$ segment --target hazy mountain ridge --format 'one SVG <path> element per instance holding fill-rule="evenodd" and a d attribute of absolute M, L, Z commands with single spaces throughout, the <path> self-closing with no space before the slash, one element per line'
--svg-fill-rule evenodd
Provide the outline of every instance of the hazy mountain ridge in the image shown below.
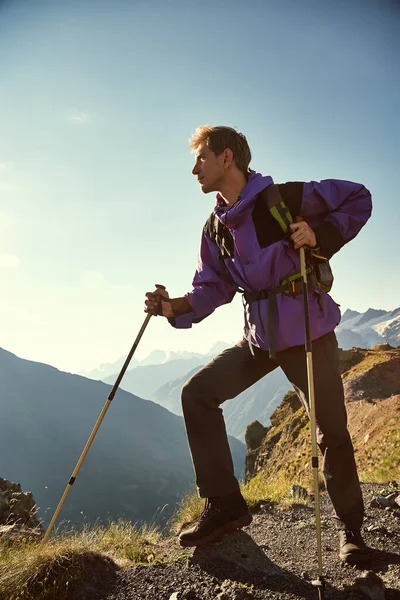
<path fill-rule="evenodd" d="M 243 441 L 247 425 L 257 419 L 265 425 L 269 425 L 269 417 L 287 391 L 292 387 L 282 370 L 278 368 L 233 399 L 225 402 L 222 406 L 228 433 Z M 182 377 L 164 384 L 152 395 L 151 399 L 177 415 L 182 415 L 181 400 L 181 390 L 184 383 L 199 369 L 196 367 Z"/>
<path fill-rule="evenodd" d="M 169 353 L 156 349 L 143 361 L 133 369 L 129 369 L 121 385 L 125 390 L 158 403 L 177 415 L 182 415 L 180 395 L 183 384 L 199 369 L 229 345 L 219 341 L 206 355 L 188 352 L 173 352 Z M 243 440 L 248 423 L 258 419 L 263 425 L 268 426 L 271 413 L 279 403 L 284 394 L 292 388 L 279 368 L 234 399 L 223 404 L 223 409 L 229 434 Z M 370 308 L 363 313 L 349 309 L 345 311 L 336 332 L 340 348 L 349 349 L 353 347 L 368 348 L 381 343 L 388 343 L 394 346 L 400 345 L 400 308 L 390 311 Z M 106 379 L 106 383 L 114 383 L 117 373 Z M 155 365 L 154 360 L 162 361 Z"/>
<path fill-rule="evenodd" d="M 370 308 L 363 313 L 348 308 L 343 314 L 340 323 L 336 329 L 340 347 L 347 349 L 359 345 L 348 343 L 352 340 L 360 343 L 359 347 L 369 348 L 378 343 L 389 343 L 394 346 L 400 345 L 400 306 L 391 311 Z M 204 354 L 190 351 L 169 351 L 156 349 L 143 359 L 139 360 L 134 356 L 128 372 L 138 367 L 163 364 L 179 360 L 198 360 L 200 365 L 204 364 L 233 344 L 222 341 L 217 341 L 208 352 Z M 103 364 L 97 368 L 90 371 L 80 371 L 81 375 L 95 379 L 107 380 L 106 383 L 114 382 L 126 358 L 122 357 L 115 362 Z M 154 388 L 153 393 L 158 389 Z"/>
<path fill-rule="evenodd" d="M 170 513 L 180 493 L 194 486 L 194 476 L 184 426 L 182 419 L 156 404 L 119 390 L 113 400 L 63 509 L 62 517 L 75 523 L 85 520 L 127 518 L 134 521 L 151 520 L 158 509 L 168 503 Z M 39 516 L 47 522 L 60 498 L 110 391 L 110 386 L 76 375 L 67 374 L 47 365 L 21 359 L 0 348 L 0 378 L 2 389 L 0 397 L 0 409 L 2 416 L 0 435 L 0 476 L 21 483 L 24 489 L 31 490 L 40 508 Z M 230 442 L 238 475 L 244 466 L 245 447 L 239 441 L 231 438 Z"/>
<path fill-rule="evenodd" d="M 144 365 L 140 365 L 126 372 L 121 383 L 121 388 L 140 397 L 152 400 L 155 391 L 158 387 L 183 376 L 189 371 L 202 366 L 208 362 L 207 358 L 204 356 L 200 358 L 195 358 L 177 359 L 158 364 Z M 116 380 L 116 376 L 112 376 L 105 379 L 105 383 L 111 384 Z"/>
<path fill-rule="evenodd" d="M 204 359 L 206 362 L 234 343 L 230 344 L 220 341 L 214 344 L 206 354 L 192 351 L 178 351 L 154 349 L 151 353 L 141 360 L 134 356 L 129 366 L 129 370 L 139 366 L 146 366 L 166 363 L 178 360 L 183 360 L 198 359 L 201 363 Z M 121 357 L 113 363 L 105 363 L 96 368 L 89 371 L 82 370 L 79 374 L 86 377 L 97 380 L 103 380 L 107 383 L 115 380 L 125 361 L 125 357 Z"/>

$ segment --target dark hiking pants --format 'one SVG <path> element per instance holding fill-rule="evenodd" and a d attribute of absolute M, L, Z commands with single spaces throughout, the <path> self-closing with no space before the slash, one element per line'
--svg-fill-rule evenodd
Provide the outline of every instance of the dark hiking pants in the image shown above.
<path fill-rule="evenodd" d="M 225 400 L 232 399 L 279 366 L 293 385 L 303 403 L 307 403 L 308 386 L 307 381 L 305 346 L 296 346 L 277 353 L 275 360 L 269 358 L 269 353 L 254 347 L 254 357 L 246 341 L 242 341 L 218 356 L 193 376 L 182 388 L 182 403 L 187 433 L 200 497 L 213 497 L 230 493 L 238 489 L 239 485 L 234 475 L 233 465 L 221 405 Z M 344 401 L 344 392 L 338 364 L 338 347 L 335 334 L 331 332 L 313 341 L 313 357 L 317 436 L 318 444 L 323 457 L 323 473 L 327 490 L 333 505 L 336 526 L 340 529 L 360 529 L 363 519 L 363 502 L 356 467 L 353 447 L 347 427 L 347 416 Z"/>

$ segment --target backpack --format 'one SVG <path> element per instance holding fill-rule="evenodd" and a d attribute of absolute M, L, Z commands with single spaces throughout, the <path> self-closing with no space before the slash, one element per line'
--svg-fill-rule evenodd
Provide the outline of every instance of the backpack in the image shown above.
<path fill-rule="evenodd" d="M 260 200 L 264 204 L 275 221 L 279 226 L 281 232 L 276 240 L 290 238 L 291 232 L 289 227 L 294 221 L 288 206 L 283 199 L 277 183 L 267 187 L 259 193 Z M 221 274 L 225 280 L 228 275 L 224 261 L 233 256 L 233 239 L 230 231 L 224 224 L 223 225 L 213 211 L 207 220 L 204 228 L 213 242 L 217 245 L 219 252 L 219 258 L 221 266 Z M 334 278 L 328 259 L 319 254 L 319 248 L 312 249 L 307 258 L 307 273 L 310 277 L 312 289 L 319 289 L 328 293 L 332 287 Z M 297 295 L 301 290 L 297 291 L 296 282 L 301 280 L 301 272 L 284 276 L 281 280 L 279 288 L 273 288 L 278 292 L 288 295 Z M 273 290 L 264 290 L 260 292 L 244 293 L 253 300 L 257 294 L 264 292 L 264 298 L 266 292 L 273 292 Z"/>
<path fill-rule="evenodd" d="M 279 285 L 268 289 L 251 292 L 246 292 L 237 286 L 237 291 L 243 294 L 245 328 L 249 333 L 249 346 L 253 356 L 250 328 L 247 316 L 247 308 L 250 303 L 257 300 L 269 298 L 268 311 L 268 327 L 270 342 L 269 357 L 275 359 L 275 333 L 276 295 L 280 293 L 293 297 L 303 293 L 301 272 L 288 274 L 282 278 Z M 259 193 L 259 197 L 255 202 L 261 202 L 261 209 L 267 209 L 266 217 L 270 216 L 269 230 L 271 235 L 271 243 L 290 237 L 292 233 L 289 227 L 294 221 L 289 208 L 282 198 L 279 185 L 274 184 L 267 187 Z M 218 254 L 221 267 L 221 277 L 232 285 L 233 281 L 225 264 L 225 260 L 233 256 L 234 250 L 233 238 L 229 229 L 220 221 L 213 211 L 207 220 L 204 229 L 218 248 Z M 328 259 L 319 253 L 319 247 L 307 253 L 307 276 L 309 289 L 317 289 L 327 292 L 331 290 L 334 278 Z M 323 309 L 323 300 L 320 295 L 319 300 L 322 311 Z M 297 183 L 281 184 L 295 187 Z M 263 214 L 260 210 L 257 215 Z"/>

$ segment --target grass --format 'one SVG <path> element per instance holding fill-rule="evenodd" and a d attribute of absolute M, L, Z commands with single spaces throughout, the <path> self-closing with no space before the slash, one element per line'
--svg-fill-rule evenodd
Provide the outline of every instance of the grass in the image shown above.
<path fill-rule="evenodd" d="M 257 511 L 262 503 L 279 504 L 282 508 L 287 508 L 294 504 L 302 503 L 307 504 L 309 500 L 302 500 L 291 496 L 290 489 L 293 483 L 293 479 L 286 477 L 284 473 L 268 477 L 263 473 L 259 473 L 247 483 L 241 485 L 241 491 L 248 505 L 251 512 Z M 190 492 L 182 498 L 174 515 L 170 523 L 171 530 L 175 532 L 179 532 L 189 525 L 195 522 L 199 517 L 204 507 L 205 502 L 204 498 L 199 498 L 196 492 Z"/>
<path fill-rule="evenodd" d="M 381 461 L 380 465 L 362 469 L 359 471 L 360 481 L 366 483 L 378 483 L 385 484 L 389 481 L 393 480 L 398 481 L 400 480 L 400 460 L 396 458 L 396 460 L 391 457 L 387 457 Z"/>
<path fill-rule="evenodd" d="M 385 404 L 379 403 L 375 406 L 363 407 L 363 412 L 355 406 L 350 408 L 355 410 L 351 421 L 363 419 L 360 426 L 362 428 L 354 442 L 360 479 L 363 482 L 370 482 L 383 483 L 393 480 L 400 480 L 400 434 L 398 425 L 399 419 L 400 404 L 395 398 L 384 400 Z"/>
<path fill-rule="evenodd" d="M 251 511 L 257 510 L 261 504 L 266 502 L 274 504 L 278 504 L 287 505 L 292 499 L 290 497 L 290 489 L 292 482 L 287 479 L 284 475 L 279 475 L 274 478 L 268 478 L 263 473 L 259 473 L 247 483 L 242 486 L 242 493 Z"/>
<path fill-rule="evenodd" d="M 189 525 L 198 519 L 204 507 L 205 503 L 204 498 L 199 498 L 196 492 L 193 491 L 188 493 L 182 497 L 174 514 L 170 522 L 171 531 L 175 532 L 179 532 L 183 530 L 185 526 Z"/>
<path fill-rule="evenodd" d="M 388 358 L 387 351 L 367 351 L 367 352 L 363 359 L 359 361 L 356 365 L 352 366 L 349 370 L 344 373 L 343 378 L 344 382 L 354 378 L 365 374 L 371 369 L 382 363 L 387 362 Z"/>
<path fill-rule="evenodd" d="M 74 531 L 62 534 L 54 533 L 46 545 L 42 546 L 28 541 L 12 546 L 0 541 L 0 600 L 63 600 L 68 598 L 74 589 L 90 578 L 91 582 L 109 577 L 118 569 L 117 562 L 148 563 L 156 559 L 155 544 L 162 538 L 158 528 L 148 526 L 138 529 L 129 522 L 118 521 L 106 527 L 98 526 L 87 527 L 81 532 Z"/>

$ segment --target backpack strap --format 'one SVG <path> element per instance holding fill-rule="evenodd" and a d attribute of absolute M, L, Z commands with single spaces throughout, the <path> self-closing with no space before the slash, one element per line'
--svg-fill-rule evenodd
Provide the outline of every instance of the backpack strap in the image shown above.
<path fill-rule="evenodd" d="M 226 226 L 221 222 L 213 211 L 205 223 L 204 230 L 211 239 L 217 246 L 219 250 L 220 259 L 224 260 L 233 256 L 234 252 L 234 246 L 232 234 Z"/>
<path fill-rule="evenodd" d="M 279 185 L 273 184 L 263 190 L 260 194 L 263 200 L 271 214 L 280 226 L 285 235 L 290 232 L 289 226 L 293 223 L 293 218 L 288 207 L 285 203 L 280 192 Z"/>
<path fill-rule="evenodd" d="M 234 285 L 240 291 L 238 287 L 233 280 L 225 264 L 225 259 L 232 257 L 234 253 L 234 244 L 232 235 L 227 227 L 220 222 L 216 214 L 213 211 L 208 218 L 204 226 L 204 231 L 208 236 L 216 245 L 218 249 L 218 257 L 220 265 L 220 274 L 224 282 L 229 284 L 230 286 Z"/>

